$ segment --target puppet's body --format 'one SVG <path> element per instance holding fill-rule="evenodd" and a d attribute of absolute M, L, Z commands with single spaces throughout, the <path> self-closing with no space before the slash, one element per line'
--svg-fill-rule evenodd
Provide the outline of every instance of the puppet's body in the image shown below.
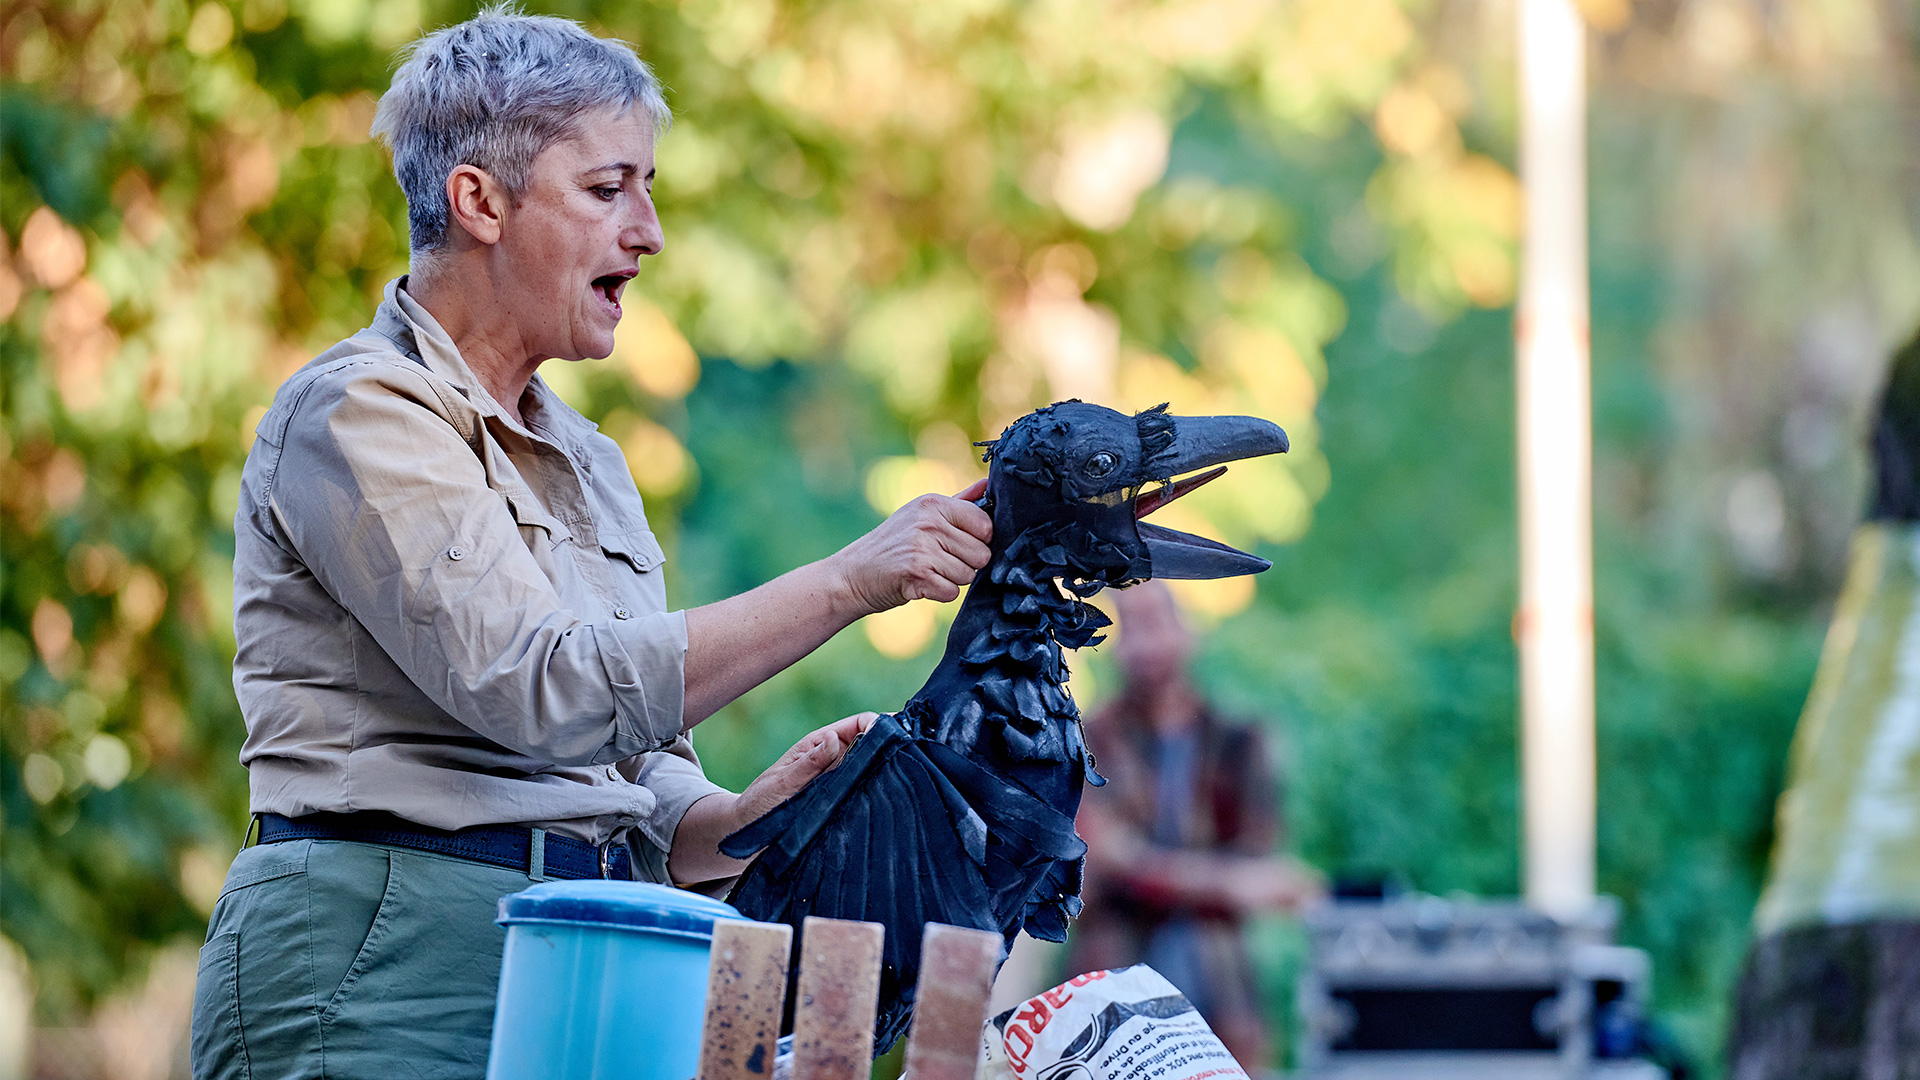
<path fill-rule="evenodd" d="M 722 845 L 732 855 L 761 851 L 728 899 L 751 918 L 800 924 L 807 915 L 878 921 L 887 926 L 876 1048 L 883 1050 L 904 1033 L 911 1011 L 922 925 L 931 921 L 991 930 L 1011 941 L 1021 929 L 1043 940 L 1064 941 L 1068 918 L 1076 914 L 1084 845 L 1072 830 L 1083 783 L 1099 781 L 1080 735 L 1078 710 L 1067 690 L 1063 649 L 1093 644 L 1108 619 L 1081 598 L 1151 577 L 1217 577 L 1265 570 L 1266 562 L 1213 542 L 1144 524 L 1138 519 L 1219 472 L 1149 490 L 1148 484 L 1224 461 L 1285 450 L 1285 434 L 1269 423 L 1242 417 L 1174 418 L 1157 409 L 1132 417 L 1072 401 L 1016 421 L 989 451 L 993 552 L 956 615 L 943 658 L 921 691 L 899 712 L 881 718 L 836 768 Z"/>

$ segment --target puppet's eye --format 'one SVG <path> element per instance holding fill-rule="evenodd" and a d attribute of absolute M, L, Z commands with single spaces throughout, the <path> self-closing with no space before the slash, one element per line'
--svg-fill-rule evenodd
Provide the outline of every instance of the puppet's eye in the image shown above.
<path fill-rule="evenodd" d="M 1102 451 L 1092 455 L 1087 461 L 1084 468 L 1087 474 L 1094 477 L 1103 477 L 1112 471 L 1117 464 L 1117 459 L 1112 453 Z"/>

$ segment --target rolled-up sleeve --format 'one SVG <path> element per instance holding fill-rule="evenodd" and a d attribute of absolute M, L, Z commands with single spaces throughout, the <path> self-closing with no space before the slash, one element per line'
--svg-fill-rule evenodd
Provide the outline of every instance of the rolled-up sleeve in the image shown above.
<path fill-rule="evenodd" d="M 728 792 L 704 776 L 689 740 L 683 736 L 661 752 L 647 754 L 623 766 L 623 772 L 629 772 L 629 778 L 654 792 L 656 799 L 654 810 L 641 818 L 636 827 L 647 840 L 662 852 L 670 852 L 675 834 L 688 809 L 700 799 L 708 795 Z"/>
<path fill-rule="evenodd" d="M 518 752 L 559 765 L 606 764 L 670 745 L 682 732 L 686 631 L 683 615 L 672 611 L 596 621 L 568 608 L 530 550 L 509 500 L 489 484 L 486 469 L 458 425 L 444 388 L 410 363 L 369 361 L 346 364 L 313 379 L 290 414 L 268 496 L 278 543 L 286 546 L 415 684 L 442 709 L 475 732 Z"/>
<path fill-rule="evenodd" d="M 609 756 L 596 756 L 591 763 L 600 764 L 632 754 L 631 746 L 642 745 L 649 749 L 661 748 L 680 736 L 684 714 L 684 661 L 688 637 L 683 612 L 666 612 L 638 619 L 594 624 L 595 641 L 607 669 L 616 712 L 616 726 L 626 741 L 608 744 Z"/>

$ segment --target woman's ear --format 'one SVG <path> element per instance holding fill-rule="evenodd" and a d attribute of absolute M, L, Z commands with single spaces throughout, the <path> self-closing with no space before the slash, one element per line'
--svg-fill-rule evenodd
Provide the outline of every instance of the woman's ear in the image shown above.
<path fill-rule="evenodd" d="M 446 190 L 451 220 L 480 243 L 490 245 L 498 243 L 502 236 L 505 216 L 511 202 L 501 184 L 487 172 L 471 164 L 463 164 L 456 167 L 447 177 Z"/>

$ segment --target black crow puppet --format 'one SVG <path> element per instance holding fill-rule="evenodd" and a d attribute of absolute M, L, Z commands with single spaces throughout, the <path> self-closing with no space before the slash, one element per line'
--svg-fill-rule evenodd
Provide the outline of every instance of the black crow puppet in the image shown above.
<path fill-rule="evenodd" d="M 991 556 L 956 614 L 944 656 L 925 686 L 897 713 L 880 717 L 835 768 L 721 844 L 735 858 L 759 852 L 728 898 L 749 918 L 800 925 L 807 915 L 880 922 L 886 928 L 875 1053 L 885 1051 L 908 1028 L 924 924 L 931 921 L 995 931 L 1010 943 L 1021 929 L 1042 940 L 1064 941 L 1068 919 L 1077 914 L 1085 844 L 1073 832 L 1083 782 L 1102 783 L 1085 748 L 1061 650 L 1094 644 L 1109 620 L 1083 598 L 1152 578 L 1218 578 L 1260 572 L 1271 564 L 1226 545 L 1145 523 L 1144 516 L 1226 471 L 1219 463 L 1287 450 L 1287 437 L 1277 425 L 1250 417 L 1175 417 L 1163 406 L 1133 416 L 1073 400 L 1027 414 L 986 447 L 990 471 L 984 505 L 994 517 Z"/>

